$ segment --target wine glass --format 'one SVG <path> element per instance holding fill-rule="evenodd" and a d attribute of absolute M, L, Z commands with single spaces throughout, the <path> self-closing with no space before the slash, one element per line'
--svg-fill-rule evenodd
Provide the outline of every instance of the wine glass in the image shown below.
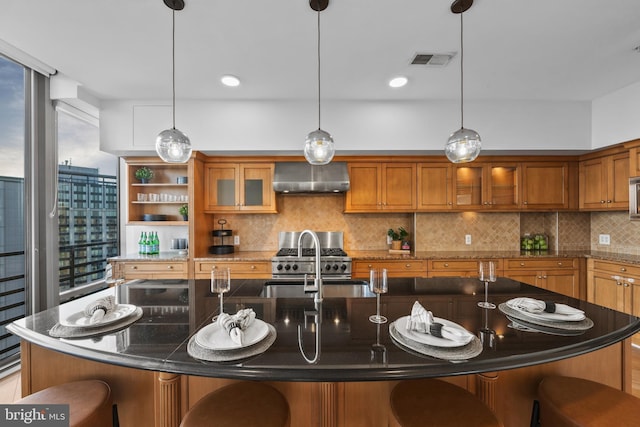
<path fill-rule="evenodd" d="M 106 284 L 114 289 L 115 304 L 118 304 L 120 300 L 120 294 L 121 290 L 119 285 L 125 282 L 124 272 L 124 268 L 122 265 L 107 263 L 105 267 L 105 274 L 104 279 Z"/>
<path fill-rule="evenodd" d="M 219 294 L 220 302 L 220 307 L 219 314 L 223 313 L 223 295 L 230 290 L 230 268 L 216 268 L 211 271 L 211 292 Z"/>
<path fill-rule="evenodd" d="M 485 288 L 485 296 L 484 301 L 478 302 L 478 306 L 487 309 L 494 309 L 496 308 L 495 304 L 488 302 L 488 282 L 496 282 L 496 278 L 495 263 L 490 261 L 488 262 L 479 262 L 479 280 L 484 282 Z"/>
<path fill-rule="evenodd" d="M 387 322 L 387 318 L 380 315 L 380 294 L 388 292 L 387 269 L 382 269 L 380 272 L 376 269 L 370 269 L 370 280 L 369 282 L 370 290 L 376 294 L 376 314 L 369 317 L 369 319 L 371 322 L 379 324 Z"/>

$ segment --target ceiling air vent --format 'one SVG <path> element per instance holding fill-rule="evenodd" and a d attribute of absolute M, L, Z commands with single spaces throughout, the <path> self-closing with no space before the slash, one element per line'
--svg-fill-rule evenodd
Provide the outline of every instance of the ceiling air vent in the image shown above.
<path fill-rule="evenodd" d="M 433 54 L 417 53 L 411 61 L 411 65 L 424 65 L 430 67 L 441 67 L 446 66 L 449 62 L 455 55 L 455 53 L 437 54 Z"/>

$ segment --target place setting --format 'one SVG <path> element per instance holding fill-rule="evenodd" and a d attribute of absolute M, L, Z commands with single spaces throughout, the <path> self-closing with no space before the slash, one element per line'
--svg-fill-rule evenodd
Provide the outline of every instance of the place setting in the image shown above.
<path fill-rule="evenodd" d="M 131 304 L 118 304 L 114 295 L 110 295 L 94 300 L 85 306 L 83 310 L 76 312 L 65 318 L 58 321 L 49 331 L 49 336 L 60 338 L 85 338 L 112 332 L 122 329 L 129 326 L 141 318 L 143 314 L 142 308 Z"/>
<path fill-rule="evenodd" d="M 518 297 L 499 304 L 498 308 L 512 323 L 511 328 L 516 329 L 534 332 L 541 332 L 556 335 L 564 335 L 568 336 L 581 334 L 594 326 L 593 321 L 587 317 L 583 311 L 565 304 L 540 300 L 528 297 Z"/>
<path fill-rule="evenodd" d="M 463 361 L 477 356 L 482 352 L 483 348 L 481 341 L 477 336 L 458 324 L 449 320 L 432 316 L 432 312 L 425 309 L 419 302 L 415 301 L 412 307 L 410 315 L 404 316 L 389 324 L 389 333 L 394 343 L 402 349 L 428 356 L 451 361 Z"/>
<path fill-rule="evenodd" d="M 218 294 L 220 301 L 219 315 L 212 318 L 212 322 L 199 329 L 189 340 L 187 347 L 188 354 L 197 359 L 216 362 L 223 362 L 236 361 L 249 358 L 260 354 L 267 350 L 275 341 L 277 335 L 275 329 L 272 325 L 257 318 L 252 308 L 245 308 L 238 311 L 234 314 L 225 313 L 223 309 L 223 302 L 224 294 L 230 290 L 230 269 L 214 269 L 211 273 L 211 291 Z"/>

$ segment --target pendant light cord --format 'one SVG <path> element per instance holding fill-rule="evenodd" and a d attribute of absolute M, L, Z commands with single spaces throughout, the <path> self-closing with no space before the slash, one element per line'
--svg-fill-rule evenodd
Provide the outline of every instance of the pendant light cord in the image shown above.
<path fill-rule="evenodd" d="M 461 22 L 460 27 L 460 44 L 461 48 L 460 65 L 460 72 L 461 78 L 460 85 L 461 101 L 460 105 L 461 115 L 461 129 L 465 128 L 464 127 L 464 107 L 463 109 L 464 101 L 464 94 L 463 83 L 464 79 L 463 62 L 464 58 L 463 35 L 463 12 L 460 12 L 460 19 Z"/>
<path fill-rule="evenodd" d="M 175 129 L 175 7 L 172 14 L 172 117 L 173 129 Z"/>
<path fill-rule="evenodd" d="M 321 70 L 321 65 L 320 42 L 320 9 L 319 0 L 317 0 L 317 65 L 318 87 L 318 129 L 321 130 L 321 103 L 320 99 L 321 93 L 321 80 L 320 76 Z"/>

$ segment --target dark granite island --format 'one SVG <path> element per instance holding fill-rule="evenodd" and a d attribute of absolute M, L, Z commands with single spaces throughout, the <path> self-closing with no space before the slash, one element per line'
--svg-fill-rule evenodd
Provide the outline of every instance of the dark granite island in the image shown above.
<path fill-rule="evenodd" d="M 264 280 L 235 280 L 225 299 L 225 312 L 233 313 L 242 308 L 252 307 L 259 318 L 275 327 L 277 338 L 271 347 L 260 355 L 236 362 L 214 362 L 195 359 L 187 353 L 188 340 L 218 312 L 218 297 L 209 292 L 209 280 L 183 281 L 134 281 L 119 287 L 120 302 L 143 306 L 144 317 L 126 329 L 92 338 L 78 339 L 53 338 L 47 333 L 57 322 L 82 309 L 88 300 L 78 300 L 15 322 L 7 328 L 22 338 L 22 356 L 23 393 L 34 392 L 49 385 L 77 378 L 98 377 L 112 384 L 124 425 L 177 426 L 183 413 L 207 392 L 236 380 L 267 380 L 285 394 L 292 408 L 292 426 L 318 426 L 387 425 L 389 391 L 397 380 L 428 377 L 443 377 L 477 394 L 495 410 L 506 426 L 527 425 L 537 382 L 547 373 L 561 373 L 589 378 L 629 391 L 631 386 L 629 337 L 640 329 L 638 318 L 502 278 L 490 287 L 490 299 L 497 304 L 519 295 L 565 303 L 583 309 L 595 325 L 583 333 L 567 336 L 517 330 L 509 327 L 510 321 L 498 310 L 484 310 L 475 305 L 482 297 L 482 285 L 478 280 L 452 278 L 422 279 L 390 279 L 390 292 L 382 297 L 382 312 L 391 322 L 408 314 L 414 301 L 418 301 L 436 316 L 454 321 L 485 339 L 480 354 L 465 361 L 448 361 L 409 351 L 395 344 L 389 334 L 388 323 L 378 327 L 367 319 L 375 310 L 375 299 L 361 295 L 358 287 L 347 296 L 326 295 L 320 307 L 310 297 L 290 295 L 285 287 L 264 287 Z M 319 330 L 321 344 L 317 363 L 308 364 L 298 346 L 297 327 L 307 319 L 307 324 L 303 337 L 306 355 L 315 356 L 315 335 Z M 313 321 L 322 318 L 319 329 Z"/>

